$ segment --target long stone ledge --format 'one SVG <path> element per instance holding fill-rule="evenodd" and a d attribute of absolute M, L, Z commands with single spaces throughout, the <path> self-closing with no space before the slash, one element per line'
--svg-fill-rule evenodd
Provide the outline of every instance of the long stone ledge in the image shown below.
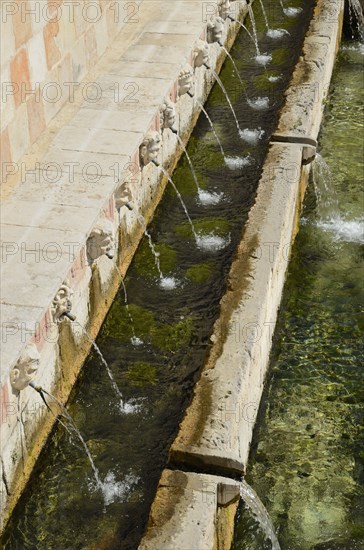
<path fill-rule="evenodd" d="M 227 549 L 232 530 L 219 531 L 219 520 L 229 506 L 236 506 L 240 493 L 240 486 L 239 482 L 219 476 L 168 470 L 164 470 L 161 477 L 155 500 L 150 513 L 148 531 L 138 549 L 143 550 L 151 550 L 156 548 L 166 550 L 194 550 L 198 549 L 209 550 L 216 547 L 217 540 L 222 537 Z"/>
<path fill-rule="evenodd" d="M 75 92 L 75 101 L 62 109 L 21 162 L 14 166 L 2 186 L 1 233 L 2 276 L 1 281 L 1 393 L 4 413 L 1 418 L 1 465 L 0 480 L 1 518 L 6 520 L 29 476 L 30 472 L 54 421 L 44 410 L 39 410 L 39 396 L 28 384 L 31 379 L 65 402 L 91 345 L 83 330 L 95 337 L 120 283 L 120 275 L 124 275 L 143 234 L 143 228 L 138 220 L 142 215 L 147 223 L 163 193 L 167 180 L 150 160 L 158 148 L 158 161 L 171 173 L 182 151 L 171 128 L 172 124 L 161 108 L 167 104 L 175 129 L 186 144 L 199 114 L 198 100 L 203 104 L 214 82 L 212 72 L 197 59 L 207 48 L 209 56 L 209 66 L 219 72 L 226 54 L 208 33 L 203 0 L 147 0 L 138 3 L 140 19 L 135 28 L 123 29 L 93 71 L 83 82 L 83 89 L 96 90 L 96 96 Z M 228 19 L 223 23 L 222 40 L 229 49 L 240 27 Z M 230 6 L 235 16 L 243 17 L 248 9 L 245 0 L 238 0 Z M 33 343 L 32 370 L 20 361 Z M 63 315 L 76 315 L 77 323 L 71 324 Z M 95 239 L 98 244 L 97 253 L 89 249 Z M 190 77 L 180 73 L 189 64 Z M 194 98 L 188 96 L 188 85 L 194 90 Z"/>
<path fill-rule="evenodd" d="M 213 346 L 199 381 L 196 386 L 193 400 L 185 415 L 178 434 L 170 450 L 172 463 L 244 473 L 246 467 L 253 428 L 260 402 L 273 334 L 287 267 L 291 243 L 295 233 L 295 222 L 300 206 L 300 196 L 307 181 L 309 169 L 301 166 L 306 162 L 304 141 L 317 139 L 341 31 L 343 7 L 343 1 L 335 3 L 336 11 L 328 10 L 334 5 L 328 0 L 318 0 L 313 19 L 304 42 L 303 55 L 296 66 L 286 94 L 286 102 L 281 112 L 276 136 L 282 140 L 296 137 L 296 143 L 271 143 L 259 185 L 255 204 L 251 210 L 239 248 L 228 279 L 228 289 L 221 302 L 221 311 L 212 336 Z M 330 37 L 321 38 L 328 26 L 330 31 Z"/>

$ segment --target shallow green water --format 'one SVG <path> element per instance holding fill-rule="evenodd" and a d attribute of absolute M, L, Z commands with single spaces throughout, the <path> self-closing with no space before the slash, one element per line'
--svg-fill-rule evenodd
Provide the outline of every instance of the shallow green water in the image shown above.
<path fill-rule="evenodd" d="M 290 34 L 279 40 L 266 39 L 259 4 L 256 9 L 261 52 L 278 52 L 266 70 L 253 59 L 255 48 L 242 30 L 232 51 L 249 98 L 269 96 L 269 108 L 265 111 L 254 110 L 247 103 L 246 96 L 228 60 L 223 67 L 221 77 L 232 99 L 242 129 L 264 129 L 265 135 L 256 146 L 241 140 L 223 94 L 216 85 L 206 105 L 227 155 L 247 160 L 246 164 L 234 170 L 227 168 L 208 124 L 202 115 L 190 140 L 188 150 L 203 188 L 223 195 L 220 204 L 203 205 L 199 202 L 195 185 L 185 157 L 179 164 L 173 178 L 184 199 L 197 230 L 225 240 L 225 247 L 214 250 L 204 250 L 196 246 L 182 209 L 171 187 L 167 189 L 149 229 L 160 255 L 162 272 L 178 281 L 177 289 L 168 292 L 160 287 L 152 255 L 146 241 L 142 242 L 128 272 L 126 283 L 135 333 L 144 343 L 134 347 L 130 341 L 133 336 L 122 290 L 118 293 L 97 340 L 126 402 L 127 410 L 120 410 L 120 402 L 98 357 L 91 354 L 85 364 L 67 407 L 87 442 L 103 482 L 103 492 L 95 490 L 90 466 L 80 446 L 71 444 L 68 434 L 60 426 L 54 431 L 41 455 L 26 490 L 16 508 L 2 541 L 4 548 L 14 550 L 135 549 L 144 530 L 161 471 L 167 463 L 167 455 L 209 346 L 209 338 L 219 307 L 231 261 L 254 197 L 269 139 L 276 126 L 277 116 L 292 69 L 299 54 L 313 0 L 302 2 L 303 12 L 294 20 L 284 17 L 277 1 L 265 2 L 276 26 L 289 26 Z M 280 77 L 274 83 L 267 79 L 272 75 Z"/>
<path fill-rule="evenodd" d="M 358 550 L 364 548 L 364 435 L 363 431 L 364 409 L 364 357 L 362 344 L 364 293 L 363 244 L 364 240 L 363 151 L 364 112 L 363 45 L 346 42 L 342 46 L 333 80 L 320 139 L 319 151 L 333 172 L 333 186 L 338 202 L 338 212 L 322 222 L 312 184 L 307 194 L 299 232 L 295 243 L 271 357 L 270 376 L 254 439 L 247 479 L 265 504 L 278 534 L 282 550 Z M 241 505 L 237 521 L 234 550 L 260 550 L 271 547 L 256 530 L 257 526 Z"/>

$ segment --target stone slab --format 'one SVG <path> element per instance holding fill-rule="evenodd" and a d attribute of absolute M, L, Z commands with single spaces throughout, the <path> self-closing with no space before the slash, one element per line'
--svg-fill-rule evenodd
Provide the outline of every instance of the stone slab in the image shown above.
<path fill-rule="evenodd" d="M 119 76 L 137 77 L 144 78 L 155 78 L 157 74 L 159 78 L 172 81 L 176 78 L 176 68 L 173 63 L 149 61 L 147 64 L 140 60 L 124 62 L 124 60 L 122 60 L 112 64 L 112 66 L 108 67 L 108 74 L 115 74 Z"/>
<path fill-rule="evenodd" d="M 229 275 L 227 292 L 221 302 L 221 312 L 212 336 L 214 344 L 201 376 L 195 388 L 194 398 L 186 413 L 170 452 L 173 463 L 220 469 L 226 471 L 243 473 L 246 467 L 253 428 L 260 400 L 271 345 L 271 341 L 284 282 L 296 208 L 297 192 L 301 175 L 302 146 L 271 145 L 260 182 L 255 204 L 250 212 L 244 236 Z"/>
<path fill-rule="evenodd" d="M 210 475 L 168 470 L 163 470 L 155 499 L 151 509 L 147 531 L 140 545 L 138 550 L 211 550 L 214 546 L 217 510 L 219 505 L 225 505 L 239 498 L 240 486 L 238 482 L 224 477 Z"/>
<path fill-rule="evenodd" d="M 0 302 L 19 306 L 34 307 L 41 307 L 45 310 L 49 306 L 55 295 L 55 287 L 59 288 L 63 282 L 70 268 L 70 264 L 69 255 L 64 255 L 60 254 L 55 257 L 42 253 L 42 251 L 27 250 L 22 254 L 18 254 L 8 257 L 6 262 L 3 262 L 1 266 L 1 277 L 2 281 L 0 293 Z"/>
<path fill-rule="evenodd" d="M 96 81 L 99 88 L 98 101 L 85 101 L 83 107 L 108 104 L 111 108 L 118 109 L 122 106 L 131 111 L 136 111 L 139 106 L 149 108 L 154 106 L 155 110 L 160 106 L 165 96 L 169 91 L 173 83 L 163 78 L 159 78 L 160 74 L 154 73 L 154 77 L 143 78 L 139 77 L 120 76 L 115 74 L 105 74 Z"/>
<path fill-rule="evenodd" d="M 81 128 L 90 128 L 90 120 L 93 119 L 93 127 L 101 129 L 120 131 L 141 132 L 145 131 L 146 127 L 150 126 L 155 116 L 155 107 L 136 111 L 135 108 L 130 105 L 127 110 L 119 111 L 110 111 L 98 110 L 97 116 L 95 118 L 95 111 L 91 108 L 82 108 L 70 122 L 70 126 Z"/>
<path fill-rule="evenodd" d="M 129 155 L 137 149 L 143 138 L 143 133 L 139 132 L 128 132 L 109 130 L 94 128 L 76 128 L 72 126 L 65 126 L 56 137 L 53 144 L 60 149 L 80 151 L 94 153 L 103 153 L 118 156 L 124 156 Z"/>
<path fill-rule="evenodd" d="M 53 172 L 44 177 L 44 174 L 38 175 L 28 175 L 17 188 L 13 194 L 13 198 L 22 201 L 33 201 L 35 197 L 44 204 L 82 207 L 93 208 L 102 208 L 107 200 L 106 197 L 111 196 L 116 186 L 116 182 L 114 178 L 106 176 L 96 177 L 91 175 L 86 178 L 86 173 L 82 176 L 64 172 L 60 174 Z"/>
<path fill-rule="evenodd" d="M 83 234 L 85 239 L 100 213 L 100 208 L 90 208 L 79 206 L 54 205 L 36 201 L 22 201 L 15 199 L 9 199 L 2 204 L 1 213 L 2 224 L 11 225 L 17 225 L 23 227 L 32 227 L 56 229 L 62 230 L 65 226 L 70 231 Z"/>
<path fill-rule="evenodd" d="M 74 247 L 66 243 L 76 242 L 83 243 L 85 234 L 65 229 L 55 229 L 32 227 L 24 227 L 16 225 L 4 225 L 1 226 L 0 240 L 1 256 L 2 263 L 3 262 L 15 255 L 22 255 L 24 259 L 26 256 L 26 251 L 44 251 L 51 259 L 52 255 L 52 245 L 56 244 L 60 254 L 68 256 L 71 263 L 74 259 Z"/>
<path fill-rule="evenodd" d="M 177 66 L 181 66 L 186 60 L 189 54 L 190 53 L 183 48 L 173 47 L 168 47 L 168 51 L 162 46 L 135 44 L 124 53 L 121 59 L 126 62 L 133 61 L 138 61 L 142 59 L 147 63 L 151 63 L 155 62 L 162 63 L 172 63 Z"/>
<path fill-rule="evenodd" d="M 42 158 L 39 164 L 41 170 L 48 172 L 55 172 L 58 174 L 62 172 L 68 177 L 73 173 L 84 176 L 86 172 L 88 177 L 97 176 L 112 176 L 116 181 L 125 169 L 126 171 L 130 160 L 130 155 L 119 155 L 115 159 L 115 155 L 109 154 L 85 152 L 81 151 L 66 150 L 55 147 L 51 147 L 47 153 Z M 48 178 L 52 177 L 49 173 Z M 70 164 L 72 162 L 72 169 Z"/>

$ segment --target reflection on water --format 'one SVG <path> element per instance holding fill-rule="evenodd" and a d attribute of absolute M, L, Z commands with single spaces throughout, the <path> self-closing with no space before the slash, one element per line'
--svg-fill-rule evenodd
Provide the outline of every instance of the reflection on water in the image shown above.
<path fill-rule="evenodd" d="M 360 45 L 343 45 L 335 74 L 320 140 L 320 152 L 331 170 L 336 196 L 330 203 L 331 213 L 317 208 L 317 199 L 312 185 L 306 196 L 304 219 L 295 243 L 271 360 L 271 375 L 254 440 L 250 469 L 246 478 L 263 501 L 278 533 L 282 550 L 358 550 L 364 548 L 364 498 L 363 489 L 364 473 L 363 446 L 364 394 L 364 360 L 361 339 L 363 324 L 363 249 L 357 234 L 362 221 L 364 200 L 362 183 L 363 169 L 363 53 Z M 259 550 L 263 549 L 256 526 L 242 506 L 239 512 L 234 549 Z M 330 217 L 336 207 L 336 223 Z"/>

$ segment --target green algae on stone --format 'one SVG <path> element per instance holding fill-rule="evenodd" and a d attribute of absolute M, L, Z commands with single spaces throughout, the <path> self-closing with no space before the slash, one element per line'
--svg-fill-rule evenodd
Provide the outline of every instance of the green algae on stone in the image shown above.
<path fill-rule="evenodd" d="M 156 385 L 157 381 L 157 367 L 151 364 L 142 362 L 139 362 L 132 365 L 125 374 L 125 378 L 129 381 L 132 386 L 137 387 L 143 387 L 147 385 Z"/>
<path fill-rule="evenodd" d="M 135 267 L 139 275 L 143 276 L 156 277 L 159 275 L 155 261 L 155 258 L 149 245 L 147 239 L 143 239 L 135 257 Z M 164 243 L 154 244 L 156 252 L 159 254 L 159 259 L 162 272 L 165 274 L 171 273 L 176 267 L 177 261 L 177 253 L 172 247 Z"/>
<path fill-rule="evenodd" d="M 195 283 L 203 283 L 207 281 L 211 276 L 213 272 L 213 266 L 208 263 L 195 264 L 197 265 L 192 266 L 186 270 L 186 277 L 190 280 Z"/>
<path fill-rule="evenodd" d="M 106 319 L 102 332 L 102 337 L 108 337 L 127 342 L 134 336 L 133 327 L 137 336 L 143 337 L 149 334 L 155 324 L 155 320 L 153 314 L 149 310 L 134 304 L 129 304 L 129 312 L 125 305 L 115 300 Z M 130 317 L 131 316 L 133 320 L 133 325 L 131 324 Z"/>
<path fill-rule="evenodd" d="M 220 218 L 207 218 L 201 219 L 193 220 L 193 224 L 197 233 L 200 234 L 212 234 L 222 237 L 226 236 L 229 231 L 230 225 L 228 221 L 224 219 Z M 190 223 L 186 222 L 176 226 L 175 229 L 176 234 L 181 237 L 187 238 L 191 236 L 191 228 Z"/>
<path fill-rule="evenodd" d="M 281 65 L 285 64 L 290 54 L 290 50 L 287 48 L 279 48 L 272 51 L 272 57 L 271 64 L 274 65 Z"/>
<path fill-rule="evenodd" d="M 174 352 L 189 344 L 192 334 L 192 321 L 191 316 L 185 319 L 181 319 L 177 324 L 161 324 L 152 331 L 152 342 L 154 346 L 166 351 L 170 351 Z"/>

